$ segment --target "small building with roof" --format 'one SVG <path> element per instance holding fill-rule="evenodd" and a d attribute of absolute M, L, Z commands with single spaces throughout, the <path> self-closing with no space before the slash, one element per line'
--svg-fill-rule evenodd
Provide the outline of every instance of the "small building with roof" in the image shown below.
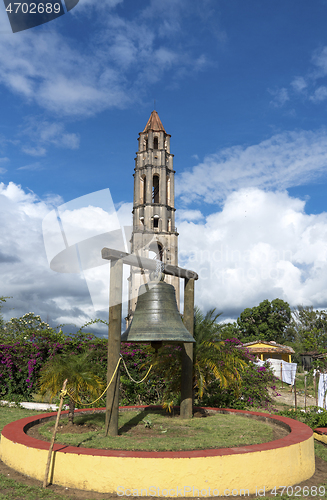
<path fill-rule="evenodd" d="M 316 350 L 312 350 L 314 351 L 310 351 L 302 353 L 300 355 L 303 369 L 307 371 L 308 371 L 312 368 L 313 364 L 314 360 L 315 361 L 321 360 L 322 362 L 327 359 L 327 353 L 322 353 Z M 324 365 L 324 363 L 321 364 Z"/>
<path fill-rule="evenodd" d="M 279 344 L 273 341 L 268 341 L 258 340 L 243 344 L 243 347 L 247 348 L 250 353 L 257 357 L 262 361 L 264 361 L 269 358 L 278 359 L 291 363 L 291 355 L 296 352 L 289 346 Z"/>

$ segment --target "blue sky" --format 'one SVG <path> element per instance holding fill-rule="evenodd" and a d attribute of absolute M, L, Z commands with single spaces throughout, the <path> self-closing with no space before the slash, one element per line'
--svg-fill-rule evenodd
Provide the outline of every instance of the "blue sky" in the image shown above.
<path fill-rule="evenodd" d="M 108 187 L 123 224 L 129 224 L 133 189 L 133 172 L 138 133 L 142 131 L 154 106 L 171 138 L 171 145 L 176 173 L 176 203 L 181 265 L 198 271 L 200 276 L 196 289 L 196 302 L 204 310 L 214 307 L 224 312 L 224 319 L 236 318 L 245 307 L 251 307 L 266 299 L 283 298 L 294 307 L 299 304 L 327 308 L 327 209 L 326 205 L 327 171 L 327 60 L 327 1 L 282 0 L 164 0 L 81 0 L 71 12 L 43 26 L 12 35 L 4 8 L 0 6 L 0 97 L 1 107 L 0 140 L 0 192 L 2 236 L 0 248 L 1 295 L 12 296 L 3 310 L 7 317 L 33 311 L 53 323 L 82 323 L 93 317 L 106 317 L 106 311 L 95 311 L 83 275 L 60 275 L 49 269 L 42 238 L 42 220 L 55 206 Z"/>

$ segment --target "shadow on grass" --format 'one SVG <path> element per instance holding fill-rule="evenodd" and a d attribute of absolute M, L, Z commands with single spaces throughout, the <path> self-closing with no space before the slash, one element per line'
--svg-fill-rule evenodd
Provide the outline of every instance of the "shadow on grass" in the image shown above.
<path fill-rule="evenodd" d="M 146 419 L 149 415 L 161 413 L 169 417 L 173 416 L 164 411 L 157 408 L 145 408 L 136 415 L 133 416 L 118 429 L 118 434 L 121 435 L 126 433 L 137 426 L 142 420 Z M 91 423 L 100 427 L 103 427 L 105 422 L 105 412 L 97 412 L 90 414 L 86 414 L 77 416 L 74 421 L 74 425 L 81 426 Z M 92 439 L 93 438 L 87 438 L 80 442 L 77 447 L 81 446 L 82 444 Z"/>
<path fill-rule="evenodd" d="M 133 417 L 122 426 L 118 429 L 119 436 L 126 433 L 136 426 L 150 414 L 154 414 L 154 411 L 150 409 L 145 409 Z"/>

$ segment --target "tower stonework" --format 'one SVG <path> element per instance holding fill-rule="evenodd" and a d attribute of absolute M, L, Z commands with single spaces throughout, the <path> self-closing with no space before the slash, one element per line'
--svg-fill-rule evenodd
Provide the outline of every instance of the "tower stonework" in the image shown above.
<path fill-rule="evenodd" d="M 131 240 L 131 252 L 142 257 L 158 259 L 167 264 L 178 265 L 178 234 L 175 226 L 174 183 L 173 156 L 170 152 L 170 136 L 166 132 L 155 109 L 151 114 L 143 132 L 139 133 L 138 146 L 135 161 L 134 183 L 133 228 Z M 129 302 L 127 324 L 131 321 L 137 300 L 139 287 L 148 280 L 148 272 L 132 267 L 129 279 Z M 179 308 L 180 299 L 179 290 L 179 278 L 165 275 L 165 281 L 175 286 L 177 304 Z"/>

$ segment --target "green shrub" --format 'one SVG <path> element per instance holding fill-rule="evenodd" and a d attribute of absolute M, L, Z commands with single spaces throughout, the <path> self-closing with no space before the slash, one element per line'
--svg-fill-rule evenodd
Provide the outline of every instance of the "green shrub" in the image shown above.
<path fill-rule="evenodd" d="M 295 419 L 304 423 L 314 430 L 315 429 L 321 427 L 327 427 L 327 412 L 326 410 L 316 406 L 310 406 L 306 411 L 298 409 L 291 409 L 287 411 L 286 410 L 278 412 L 278 415 L 284 416 L 286 417 Z"/>
<path fill-rule="evenodd" d="M 232 386 L 226 389 L 220 387 L 218 381 L 210 384 L 200 403 L 205 406 L 240 409 L 263 408 L 268 411 L 272 410 L 272 399 L 269 395 L 268 388 L 275 390 L 275 378 L 268 365 L 260 367 L 250 362 L 241 374 L 241 386 Z"/>

